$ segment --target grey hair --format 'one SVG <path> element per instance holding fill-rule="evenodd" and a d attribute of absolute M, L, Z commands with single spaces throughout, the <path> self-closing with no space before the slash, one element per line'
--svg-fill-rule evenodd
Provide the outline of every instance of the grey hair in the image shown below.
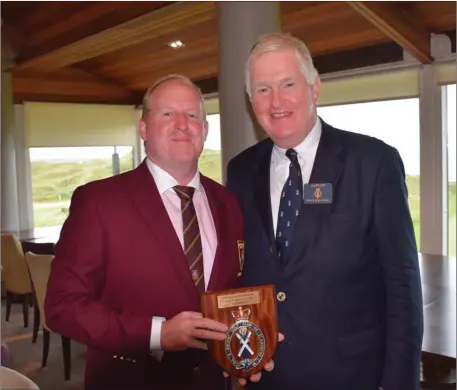
<path fill-rule="evenodd" d="M 149 99 L 153 93 L 159 86 L 168 81 L 175 80 L 179 80 L 190 86 L 194 88 L 198 95 L 200 100 L 200 112 L 202 116 L 203 121 L 207 120 L 206 119 L 205 101 L 202 93 L 199 87 L 191 81 L 188 77 L 178 74 L 170 74 L 159 79 L 152 84 L 148 89 L 145 94 L 143 98 L 142 105 L 142 117 L 143 119 L 147 116 L 150 111 L 149 105 L 148 103 Z"/>
<path fill-rule="evenodd" d="M 310 85 L 313 85 L 318 76 L 318 72 L 314 66 L 312 58 L 308 48 L 304 42 L 288 33 L 272 33 L 260 37 L 251 49 L 251 52 L 246 65 L 245 74 L 245 82 L 247 95 L 248 94 L 250 98 L 252 93 L 250 75 L 250 69 L 252 61 L 261 54 L 268 52 L 283 50 L 289 48 L 293 49 L 299 63 L 300 69 L 306 79 Z"/>

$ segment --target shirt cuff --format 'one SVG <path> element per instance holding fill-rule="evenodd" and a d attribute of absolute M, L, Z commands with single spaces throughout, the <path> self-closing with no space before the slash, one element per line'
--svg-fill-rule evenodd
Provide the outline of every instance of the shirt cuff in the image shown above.
<path fill-rule="evenodd" d="M 163 322 L 166 320 L 164 317 L 160 317 L 154 316 L 152 319 L 150 339 L 150 347 L 151 355 L 160 361 L 162 359 L 163 353 L 161 349 L 161 330 Z"/>

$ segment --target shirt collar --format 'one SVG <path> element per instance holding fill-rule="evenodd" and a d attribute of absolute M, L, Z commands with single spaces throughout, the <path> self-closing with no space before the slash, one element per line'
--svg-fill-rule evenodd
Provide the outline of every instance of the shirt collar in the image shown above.
<path fill-rule="evenodd" d="M 310 132 L 300 144 L 293 148 L 297 153 L 299 157 L 299 159 L 304 160 L 306 159 L 306 155 L 311 151 L 316 151 L 320 140 L 322 129 L 322 124 L 319 117 L 317 117 L 316 123 Z M 281 148 L 275 144 L 273 148 L 273 153 L 271 161 L 275 170 L 283 159 L 289 160 L 286 154 L 287 149 Z"/>
<path fill-rule="evenodd" d="M 179 184 L 175 178 L 174 178 L 167 172 L 154 163 L 148 158 L 146 158 L 146 163 L 150 172 L 154 179 L 156 183 L 160 196 L 175 186 Z M 197 170 L 196 174 L 187 186 L 192 187 L 204 194 L 203 188 L 201 184 L 200 177 L 200 172 Z"/>

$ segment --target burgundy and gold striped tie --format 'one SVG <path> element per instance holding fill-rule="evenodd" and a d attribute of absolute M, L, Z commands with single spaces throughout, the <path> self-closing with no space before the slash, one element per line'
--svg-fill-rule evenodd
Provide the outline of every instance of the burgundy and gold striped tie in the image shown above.
<path fill-rule="evenodd" d="M 199 225 L 193 202 L 193 196 L 195 189 L 191 187 L 181 186 L 175 186 L 174 188 L 181 200 L 181 207 L 183 226 L 184 252 L 187 258 L 192 278 L 196 287 L 199 292 L 204 292 L 205 288 L 202 246 Z"/>

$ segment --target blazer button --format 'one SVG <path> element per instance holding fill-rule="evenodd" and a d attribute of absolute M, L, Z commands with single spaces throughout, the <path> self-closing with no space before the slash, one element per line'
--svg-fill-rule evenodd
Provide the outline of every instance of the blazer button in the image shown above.
<path fill-rule="evenodd" d="M 278 292 L 277 295 L 277 300 L 281 302 L 285 301 L 286 299 L 286 294 L 283 292 Z"/>
<path fill-rule="evenodd" d="M 271 245 L 269 249 L 271 253 L 274 253 L 274 249 L 273 246 L 272 247 Z"/>

